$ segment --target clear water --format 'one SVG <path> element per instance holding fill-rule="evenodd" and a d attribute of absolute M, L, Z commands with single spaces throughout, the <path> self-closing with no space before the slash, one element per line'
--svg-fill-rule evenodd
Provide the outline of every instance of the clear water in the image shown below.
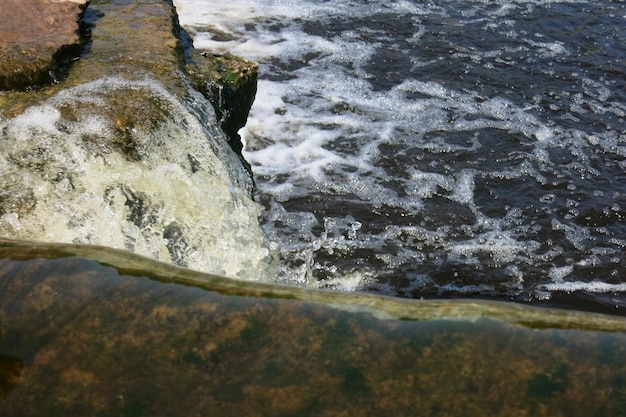
<path fill-rule="evenodd" d="M 560 304 L 583 303 L 615 309 L 626 307 L 626 4 L 607 1 L 409 1 L 177 0 L 180 19 L 194 39 L 195 47 L 238 54 L 261 62 L 259 90 L 248 124 L 241 132 L 246 142 L 245 156 L 253 166 L 265 230 L 281 256 L 283 280 L 308 286 L 369 291 L 408 297 L 474 296 Z"/>
<path fill-rule="evenodd" d="M 283 288 L 248 282 L 239 283 L 171 267 L 119 251 L 67 245 L 14 245 L 0 240 L 0 315 L 3 319 L 0 340 L 0 414 L 4 417 L 94 416 L 103 417 L 136 416 L 239 416 L 254 417 L 281 416 L 440 417 L 444 416 L 623 417 L 626 400 L 626 339 L 624 318 L 544 309 L 520 308 L 509 303 L 425 302 Z M 90 258 L 106 260 L 104 264 L 83 257 L 88 252 Z"/>

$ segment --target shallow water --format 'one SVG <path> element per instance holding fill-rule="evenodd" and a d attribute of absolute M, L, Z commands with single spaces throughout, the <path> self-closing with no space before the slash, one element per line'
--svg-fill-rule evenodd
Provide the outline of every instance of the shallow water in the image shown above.
<path fill-rule="evenodd" d="M 242 135 L 247 142 L 245 157 L 252 163 L 258 189 L 257 199 L 265 206 L 264 227 L 282 257 L 284 281 L 315 287 L 370 291 L 405 297 L 485 297 L 617 312 L 626 306 L 626 227 L 626 78 L 624 26 L 626 6 L 620 2 L 554 1 L 393 2 L 238 0 L 229 1 L 177 0 L 180 19 L 194 39 L 196 47 L 232 52 L 260 61 L 262 74 L 257 99 Z"/>
<path fill-rule="evenodd" d="M 5 416 L 95 415 L 102 416 L 243 416 L 336 416 L 348 413 L 363 416 L 516 416 L 622 416 L 626 401 L 625 322 L 624 318 L 519 306 L 512 303 L 408 300 L 354 293 L 348 294 L 240 281 L 203 274 L 142 258 L 127 252 L 82 245 L 39 244 L 1 240 L 0 245 L 0 415 Z M 406 317 L 398 320 L 392 313 L 394 306 L 402 308 Z"/>

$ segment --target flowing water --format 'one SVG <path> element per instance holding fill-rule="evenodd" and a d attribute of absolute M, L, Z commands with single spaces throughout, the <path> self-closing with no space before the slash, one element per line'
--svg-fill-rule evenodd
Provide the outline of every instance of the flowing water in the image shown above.
<path fill-rule="evenodd" d="M 178 41 L 173 32 L 171 3 L 93 0 L 86 13 L 85 24 L 91 30 L 83 55 L 72 64 L 66 77 L 56 85 L 24 92 L 0 91 L 0 237 L 38 241 L 97 245 L 118 248 L 191 269 L 243 279 L 266 280 L 277 275 L 258 218 L 262 207 L 252 200 L 253 181 L 249 173 L 228 144 L 228 139 L 220 128 L 210 101 L 193 89 L 183 76 L 174 47 Z"/>
<path fill-rule="evenodd" d="M 116 78 L 104 78 L 81 86 L 63 90 L 43 105 L 31 107 L 27 112 L 5 122 L 0 119 L 0 140 L 13 146 L 5 146 L 0 153 L 1 201 L 7 207 L 28 208 L 20 214 L 20 209 L 0 211 L 0 235 L 23 239 L 102 245 L 124 249 L 197 270 L 248 279 L 259 279 L 268 275 L 268 250 L 263 245 L 264 237 L 256 219 L 260 210 L 245 194 L 247 175 L 227 147 L 226 139 L 205 127 L 215 125 L 212 113 L 203 114 L 200 106 L 211 106 L 197 94 L 184 104 L 153 81 L 131 82 Z M 107 117 L 107 113 L 121 96 L 131 103 L 121 109 L 138 118 L 128 139 L 131 156 L 127 157 L 121 152 L 116 127 Z M 151 112 L 152 119 L 147 122 L 143 116 L 154 102 L 160 110 Z M 159 128 L 148 129 L 151 123 Z"/>
<path fill-rule="evenodd" d="M 263 226 L 282 259 L 282 280 L 310 286 L 370 291 L 405 297 L 445 297 L 472 296 L 614 309 L 626 307 L 626 35 L 626 5 L 622 2 L 525 0 L 479 1 L 405 1 L 233 0 L 227 1 L 177 0 L 180 21 L 193 38 L 195 47 L 238 54 L 261 62 L 259 89 L 247 126 L 240 132 L 246 142 L 245 156 L 254 168 L 259 201 L 264 205 Z"/>

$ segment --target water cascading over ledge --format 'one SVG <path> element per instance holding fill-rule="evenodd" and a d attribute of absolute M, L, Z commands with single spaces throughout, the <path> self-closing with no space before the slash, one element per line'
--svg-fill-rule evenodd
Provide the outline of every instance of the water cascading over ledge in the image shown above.
<path fill-rule="evenodd" d="M 452 300 L 430 301 L 386 298 L 370 294 L 332 292 L 230 279 L 177 267 L 171 263 L 254 278 L 272 270 L 256 219 L 257 207 L 250 199 L 252 180 L 240 158 L 231 128 L 241 122 L 224 103 L 237 107 L 246 100 L 237 77 L 249 75 L 246 64 L 234 72 L 223 66 L 231 57 L 218 57 L 212 70 L 201 65 L 214 59 L 190 52 L 185 65 L 172 7 L 163 1 L 93 1 L 86 12 L 87 29 L 94 35 L 65 75 L 53 73 L 60 84 L 24 91 L 0 92 L 0 339 L 0 416 L 96 415 L 101 416 L 340 416 L 530 415 L 541 416 L 620 416 L 624 405 L 626 319 L 585 313 L 531 308 L 510 303 Z M 7 240 L 1 236 L 105 244 L 167 260 L 169 264 L 102 246 Z M 218 107 L 219 122 L 211 106 Z"/>
<path fill-rule="evenodd" d="M 1 68 L 12 73 L 2 79 L 0 98 L 0 181 L 0 236 L 16 239 L 101 245 L 123 249 L 196 270 L 249 279 L 263 279 L 275 273 L 264 235 L 258 224 L 259 205 L 252 201 L 253 179 L 241 155 L 236 130 L 244 123 L 256 90 L 257 64 L 233 57 L 217 57 L 183 47 L 176 13 L 171 1 L 126 1 L 58 2 L 36 0 L 24 2 L 10 15 L 13 24 L 29 34 L 18 40 L 3 43 L 3 56 L 13 58 Z M 40 47 L 50 45 L 51 35 L 37 26 L 42 20 L 51 26 L 67 24 L 69 14 L 73 19 L 75 37 L 65 37 L 53 50 Z M 22 27 L 16 21 L 21 13 L 26 22 Z M 36 16 L 23 14 L 38 9 Z"/>

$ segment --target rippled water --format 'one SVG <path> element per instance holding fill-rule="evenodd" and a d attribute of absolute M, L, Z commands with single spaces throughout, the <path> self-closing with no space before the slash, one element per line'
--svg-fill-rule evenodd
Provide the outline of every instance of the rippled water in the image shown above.
<path fill-rule="evenodd" d="M 195 47 L 231 52 L 260 61 L 262 73 L 257 98 L 246 128 L 241 133 L 247 143 L 245 157 L 252 163 L 258 189 L 258 200 L 265 206 L 264 227 L 280 254 L 284 280 L 311 286 L 364 290 L 409 297 L 474 296 L 564 304 L 626 307 L 625 227 L 626 203 L 626 7 L 623 2 L 551 1 L 373 1 L 177 0 L 180 19 L 194 39 Z"/>

